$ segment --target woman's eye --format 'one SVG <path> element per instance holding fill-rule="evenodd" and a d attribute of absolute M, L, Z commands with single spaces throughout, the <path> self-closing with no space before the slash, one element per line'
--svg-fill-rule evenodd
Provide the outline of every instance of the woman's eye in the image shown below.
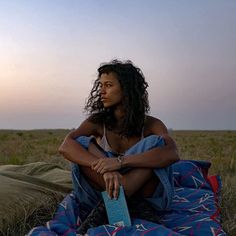
<path fill-rule="evenodd" d="M 106 87 L 111 87 L 113 85 L 109 84 L 106 84 Z"/>

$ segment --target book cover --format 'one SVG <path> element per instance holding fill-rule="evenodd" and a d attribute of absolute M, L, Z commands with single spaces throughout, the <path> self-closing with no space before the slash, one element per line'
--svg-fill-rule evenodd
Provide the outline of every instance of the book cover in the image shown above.
<path fill-rule="evenodd" d="M 118 199 L 110 199 L 106 191 L 104 191 L 103 190 L 102 195 L 105 205 L 109 222 L 109 224 L 117 226 L 131 226 L 131 221 L 127 205 L 125 196 L 124 191 L 122 186 L 120 186 L 120 189 Z"/>

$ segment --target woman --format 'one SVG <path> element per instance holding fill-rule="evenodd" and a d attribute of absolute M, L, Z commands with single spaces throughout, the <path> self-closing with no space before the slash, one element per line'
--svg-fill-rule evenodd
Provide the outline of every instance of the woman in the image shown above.
<path fill-rule="evenodd" d="M 73 163 L 72 170 L 74 189 L 79 201 L 87 205 L 90 210 L 93 209 L 101 198 L 100 192 L 106 190 L 111 198 L 117 198 L 119 193 L 119 186 L 122 185 L 127 197 L 135 196 L 141 196 L 149 200 L 158 209 L 169 208 L 173 192 L 172 176 L 170 165 L 179 160 L 176 146 L 174 141 L 168 134 L 167 128 L 162 121 L 147 114 L 149 110 L 149 106 L 147 89 L 148 85 L 140 69 L 134 66 L 131 61 L 122 62 L 114 60 L 109 63 L 103 64 L 98 70 L 98 77 L 95 81 L 85 108 L 89 113 L 89 118 L 84 121 L 78 128 L 67 135 L 59 150 L 62 155 Z"/>

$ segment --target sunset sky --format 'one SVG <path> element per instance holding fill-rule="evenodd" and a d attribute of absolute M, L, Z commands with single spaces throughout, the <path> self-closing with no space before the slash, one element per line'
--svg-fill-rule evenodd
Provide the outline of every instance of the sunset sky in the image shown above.
<path fill-rule="evenodd" d="M 97 69 L 102 62 L 107 62 L 115 58 L 123 60 L 130 59 L 136 65 L 141 68 L 149 85 L 148 89 L 151 108 L 150 114 L 161 119 L 169 128 L 178 129 L 205 129 L 209 130 L 236 129 L 236 0 L 171 0 L 121 0 L 117 1 L 101 0 L 0 0 L 0 129 L 18 129 L 73 128 L 78 127 L 80 123 L 86 116 L 83 109 L 88 94 L 97 75 Z"/>

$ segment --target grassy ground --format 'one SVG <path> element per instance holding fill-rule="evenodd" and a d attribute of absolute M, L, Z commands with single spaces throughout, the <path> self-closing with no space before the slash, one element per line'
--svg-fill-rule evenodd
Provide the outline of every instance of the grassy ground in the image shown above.
<path fill-rule="evenodd" d="M 25 164 L 34 162 L 39 161 L 45 161 L 51 163 L 55 163 L 60 165 L 64 167 L 68 167 L 68 163 L 61 157 L 60 158 L 57 150 L 60 144 L 63 140 L 65 136 L 70 130 L 40 130 L 20 131 L 4 130 L 0 130 L 0 165 L 5 164 Z"/>
<path fill-rule="evenodd" d="M 236 131 L 172 131 L 171 134 L 175 140 L 179 149 L 181 159 L 186 159 L 207 160 L 211 162 L 212 166 L 210 170 L 210 174 L 219 174 L 222 178 L 223 186 L 221 207 L 222 211 L 222 215 L 223 227 L 230 236 L 236 235 L 234 232 L 236 232 Z M 44 161 L 61 165 L 65 168 L 69 168 L 68 163 L 61 158 L 57 151 L 59 145 L 69 130 L 42 130 L 22 131 L 0 130 L 0 165 L 7 164 L 23 164 L 38 161 Z"/>

